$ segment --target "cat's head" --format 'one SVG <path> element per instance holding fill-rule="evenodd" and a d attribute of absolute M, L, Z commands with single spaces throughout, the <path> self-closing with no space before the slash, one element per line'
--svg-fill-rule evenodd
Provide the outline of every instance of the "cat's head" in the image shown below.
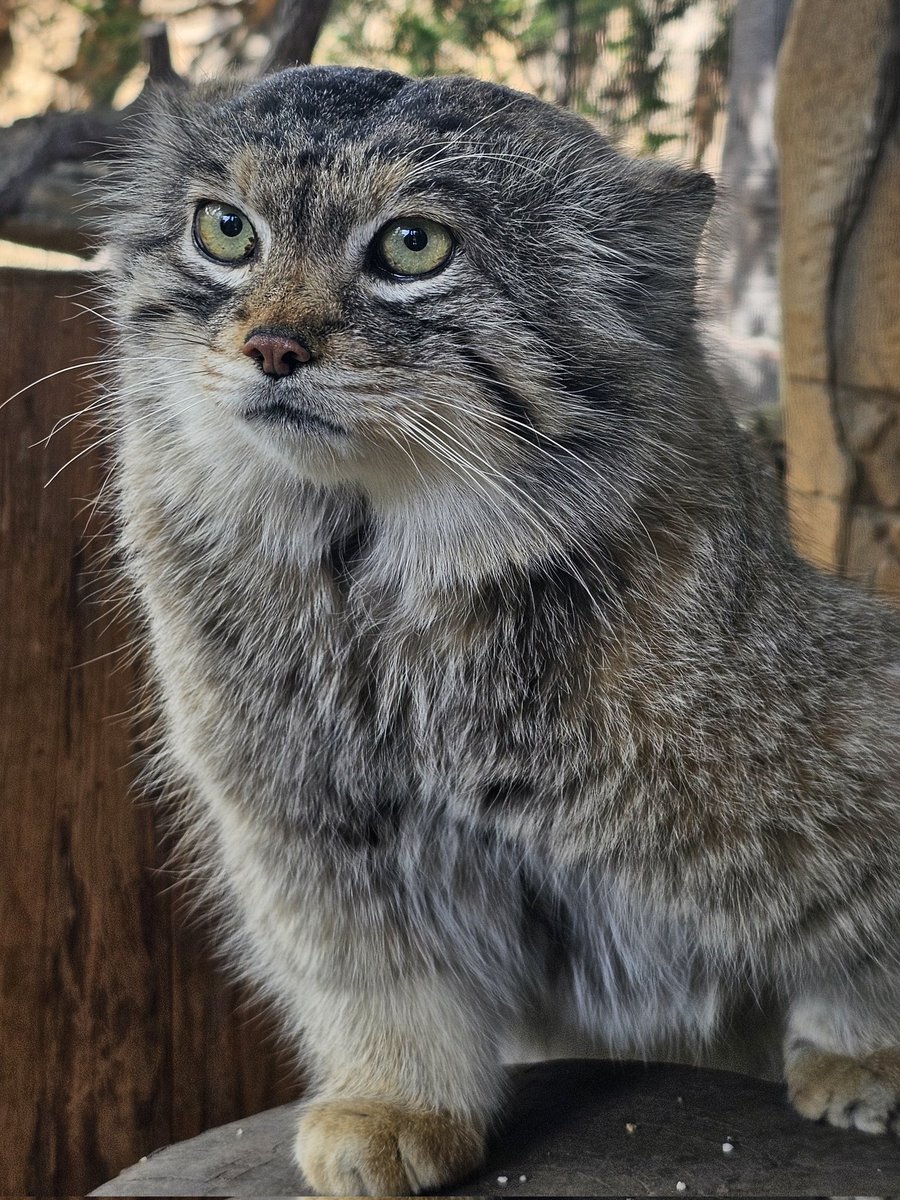
<path fill-rule="evenodd" d="M 671 392 L 677 387 L 679 347 L 691 338 L 695 254 L 713 191 L 707 176 L 622 157 L 586 121 L 518 92 L 464 78 L 409 80 L 390 72 L 308 67 L 283 72 L 246 87 L 218 86 L 163 97 L 143 126 L 124 167 L 113 230 L 122 407 L 140 406 L 143 421 L 168 427 L 197 456 L 226 433 L 246 456 L 319 483 L 348 482 L 379 502 L 443 487 L 490 505 L 499 492 L 547 511 L 566 480 L 586 482 L 597 502 L 613 506 L 639 486 L 645 459 L 680 419 Z"/>

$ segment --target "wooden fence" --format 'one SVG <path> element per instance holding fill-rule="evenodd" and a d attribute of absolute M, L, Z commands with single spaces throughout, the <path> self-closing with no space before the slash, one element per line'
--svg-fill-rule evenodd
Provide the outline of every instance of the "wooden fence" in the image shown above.
<path fill-rule="evenodd" d="M 299 1089 L 264 1020 L 248 1015 L 244 997 L 226 984 L 207 959 L 203 935 L 190 931 L 161 852 L 152 808 L 132 788 L 136 664 L 127 661 L 128 619 L 113 621 L 100 599 L 108 538 L 90 508 L 105 475 L 103 447 L 92 447 L 82 419 L 64 426 L 43 446 L 55 423 L 97 397 L 83 370 L 67 370 L 100 349 L 100 324 L 78 310 L 78 298 L 91 281 L 75 273 L 0 270 L 0 309 L 4 342 L 0 356 L 0 402 L 25 388 L 0 411 L 0 1025 L 0 1193 L 81 1195 L 156 1147 L 291 1098 Z"/>

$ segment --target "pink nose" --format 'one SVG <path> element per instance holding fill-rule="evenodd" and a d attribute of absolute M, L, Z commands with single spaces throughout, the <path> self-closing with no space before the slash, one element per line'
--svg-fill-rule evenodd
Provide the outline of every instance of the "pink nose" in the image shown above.
<path fill-rule="evenodd" d="M 311 352 L 296 339 L 278 334 L 261 331 L 250 336 L 242 347 L 243 353 L 252 358 L 264 373 L 271 376 L 282 377 L 292 374 L 301 364 L 308 363 L 312 357 Z"/>

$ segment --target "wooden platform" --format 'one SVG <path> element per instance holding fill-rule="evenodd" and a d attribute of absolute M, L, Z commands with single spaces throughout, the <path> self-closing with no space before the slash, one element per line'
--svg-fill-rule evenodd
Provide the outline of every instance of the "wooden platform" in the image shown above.
<path fill-rule="evenodd" d="M 490 1146 L 487 1168 L 475 1178 L 447 1191 L 454 1195 L 567 1196 L 579 1195 L 758 1196 L 852 1195 L 883 1196 L 900 1193 L 900 1143 L 895 1139 L 838 1130 L 804 1121 L 787 1106 L 782 1086 L 730 1073 L 673 1066 L 570 1061 L 511 1067 L 511 1098 L 504 1125 Z M 288 1104 L 159 1151 L 90 1194 L 96 1196 L 296 1196 L 309 1191 L 290 1158 L 296 1123 L 295 1107 Z"/>

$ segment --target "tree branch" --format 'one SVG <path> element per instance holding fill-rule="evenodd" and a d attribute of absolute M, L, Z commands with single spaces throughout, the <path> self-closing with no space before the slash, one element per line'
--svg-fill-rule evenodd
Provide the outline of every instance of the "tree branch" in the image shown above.
<path fill-rule="evenodd" d="M 143 55 L 149 69 L 144 88 L 136 100 L 122 110 L 101 108 L 60 113 L 54 112 L 21 119 L 0 130 L 0 234 L 33 243 L 45 223 L 47 234 L 35 243 L 56 248 L 83 248 L 88 235 L 88 222 L 78 214 L 78 205 L 69 193 L 78 185 L 77 170 L 63 170 L 60 164 L 81 163 L 113 147 L 126 136 L 127 119 L 142 108 L 154 87 L 179 85 L 185 82 L 173 71 L 165 25 L 149 22 L 143 29 Z M 62 190 L 54 185 L 58 176 L 66 181 Z"/>
<path fill-rule="evenodd" d="M 263 73 L 269 73 L 291 65 L 306 64 L 311 61 L 313 51 L 331 6 L 331 0 L 279 0 L 273 25 L 270 49 L 263 66 Z"/>

